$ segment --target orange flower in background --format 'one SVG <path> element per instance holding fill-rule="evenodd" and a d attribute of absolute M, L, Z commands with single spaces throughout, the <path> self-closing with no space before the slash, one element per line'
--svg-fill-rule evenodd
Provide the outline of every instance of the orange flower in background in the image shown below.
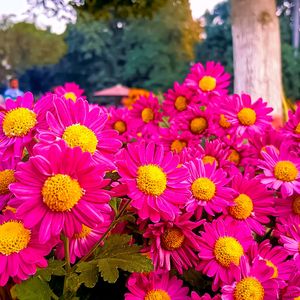
<path fill-rule="evenodd" d="M 130 89 L 128 97 L 123 98 L 122 101 L 123 105 L 129 109 L 132 109 L 133 104 L 142 96 L 147 97 L 149 96 L 150 92 L 146 90 L 142 89 L 133 88 L 131 89 Z"/>

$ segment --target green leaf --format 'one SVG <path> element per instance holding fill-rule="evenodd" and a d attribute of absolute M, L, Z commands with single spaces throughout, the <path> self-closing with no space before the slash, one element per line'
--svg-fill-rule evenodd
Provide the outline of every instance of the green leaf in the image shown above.
<path fill-rule="evenodd" d="M 44 280 L 49 281 L 51 280 L 51 276 L 53 275 L 58 276 L 63 276 L 65 275 L 65 271 L 64 267 L 65 263 L 64 261 L 54 260 L 53 258 L 48 260 L 48 266 L 47 268 L 39 269 L 36 274 L 36 276 L 41 276 Z"/>
<path fill-rule="evenodd" d="M 15 285 L 13 289 L 12 290 L 12 296 L 13 298 L 17 298 L 20 300 L 51 300 L 51 295 L 53 295 L 53 293 L 48 284 L 44 281 L 43 281 L 38 277 L 33 277 L 29 279 L 25 281 L 24 281 L 20 284 Z"/>
<path fill-rule="evenodd" d="M 114 210 L 115 214 L 119 213 L 118 212 L 119 207 L 121 200 L 121 199 L 116 197 L 112 197 L 109 203 L 112 209 Z"/>
<path fill-rule="evenodd" d="M 97 263 L 94 259 L 93 261 L 87 262 L 83 262 L 78 265 L 76 271 L 80 273 L 79 278 L 80 284 L 83 283 L 86 287 L 91 288 L 92 288 L 96 285 L 98 278 L 98 272 Z"/>
<path fill-rule="evenodd" d="M 130 272 L 148 272 L 153 270 L 153 266 L 152 262 L 149 258 L 144 255 L 140 254 L 141 247 L 137 245 L 129 245 L 130 239 L 131 241 L 131 236 L 127 235 L 111 235 L 106 241 L 104 245 L 98 253 L 97 258 L 97 262 L 98 268 L 104 280 L 110 283 L 114 283 L 118 280 L 119 273 L 118 269 Z"/>

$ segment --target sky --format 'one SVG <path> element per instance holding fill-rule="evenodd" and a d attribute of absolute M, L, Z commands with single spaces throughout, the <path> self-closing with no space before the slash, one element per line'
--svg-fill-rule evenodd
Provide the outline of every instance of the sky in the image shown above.
<path fill-rule="evenodd" d="M 17 20 L 21 20 L 24 18 L 24 14 L 28 8 L 27 0 L 10 0 L 6 1 L 2 0 L 0 11 L 0 15 L 15 14 Z M 189 0 L 190 2 L 193 17 L 198 18 L 202 16 L 206 10 L 212 10 L 215 5 L 222 0 Z M 49 19 L 45 16 L 42 15 L 38 17 L 37 22 L 37 26 L 44 28 L 51 25 L 51 32 L 62 33 L 65 29 L 66 24 L 53 18 Z"/>

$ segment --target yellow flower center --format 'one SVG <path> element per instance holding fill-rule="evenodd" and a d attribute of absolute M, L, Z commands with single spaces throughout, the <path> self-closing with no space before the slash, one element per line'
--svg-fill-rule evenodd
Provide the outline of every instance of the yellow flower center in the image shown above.
<path fill-rule="evenodd" d="M 190 128 L 191 132 L 195 134 L 199 134 L 203 132 L 208 126 L 207 120 L 205 118 L 201 117 L 197 117 L 197 118 L 192 119 L 190 123 Z"/>
<path fill-rule="evenodd" d="M 161 289 L 156 289 L 148 291 L 144 298 L 144 300 L 171 300 L 171 298 L 167 292 Z"/>
<path fill-rule="evenodd" d="M 3 131 L 6 136 L 10 138 L 15 137 L 22 137 L 28 134 L 33 127 L 37 124 L 37 121 L 36 114 L 32 111 L 26 108 L 15 108 L 17 109 L 13 109 L 6 113 L 6 114 L 3 121 Z"/>
<path fill-rule="evenodd" d="M 213 181 L 205 177 L 201 178 L 199 178 L 195 180 L 192 184 L 191 188 L 193 196 L 198 200 L 209 201 L 213 198 L 216 192 L 216 186 Z"/>
<path fill-rule="evenodd" d="M 237 165 L 240 163 L 240 155 L 235 149 L 231 149 L 228 157 L 227 160 Z"/>
<path fill-rule="evenodd" d="M 9 193 L 9 189 L 8 186 L 12 183 L 16 182 L 16 180 L 14 174 L 14 170 L 9 169 L 5 169 L 7 170 L 0 171 L 0 195 L 3 195 Z"/>
<path fill-rule="evenodd" d="M 162 236 L 161 240 L 162 248 L 163 248 L 170 251 L 175 250 L 181 247 L 184 241 L 185 237 L 181 230 L 178 228 L 170 228 L 166 230 Z"/>
<path fill-rule="evenodd" d="M 79 239 L 87 237 L 90 233 L 91 232 L 91 228 L 88 227 L 83 224 L 82 223 L 82 228 L 81 232 L 74 234 L 75 239 Z"/>
<path fill-rule="evenodd" d="M 216 79 L 214 77 L 208 76 L 203 76 L 201 80 L 199 82 L 199 86 L 202 91 L 206 92 L 213 91 L 216 87 Z"/>
<path fill-rule="evenodd" d="M 249 126 L 255 124 L 256 120 L 256 113 L 253 109 L 249 108 L 242 108 L 237 115 L 240 123 L 245 126 Z"/>
<path fill-rule="evenodd" d="M 127 128 L 126 123 L 120 120 L 118 121 L 116 121 L 113 126 L 115 130 L 116 130 L 121 134 L 125 132 L 126 132 Z"/>
<path fill-rule="evenodd" d="M 171 145 L 171 150 L 174 152 L 179 153 L 186 147 L 187 143 L 185 141 L 181 140 L 174 140 Z"/>
<path fill-rule="evenodd" d="M 60 174 L 56 174 L 56 175 L 49 177 L 45 182 L 42 189 L 43 202 L 54 212 L 63 212 L 71 210 L 78 202 L 80 200 L 84 193 L 77 180 L 72 178 L 68 175 Z"/>
<path fill-rule="evenodd" d="M 298 296 L 293 299 L 295 300 L 300 300 L 300 296 Z"/>
<path fill-rule="evenodd" d="M 219 125 L 224 128 L 229 128 L 231 125 L 229 121 L 227 119 L 224 114 L 221 114 L 220 116 Z"/>
<path fill-rule="evenodd" d="M 251 199 L 248 195 L 244 194 L 240 194 L 237 198 L 234 199 L 235 205 L 230 207 L 229 210 L 230 213 L 235 219 L 244 220 L 248 218 L 253 210 L 253 203 Z"/>
<path fill-rule="evenodd" d="M 66 92 L 64 95 L 65 99 L 69 99 L 73 101 L 74 102 L 76 102 L 77 98 L 78 97 L 74 94 L 76 93 L 70 92 Z"/>
<path fill-rule="evenodd" d="M 252 277 L 246 277 L 237 283 L 237 284 L 234 291 L 234 299 L 237 300 L 263 300 L 264 298 L 264 289 L 261 283 L 256 279 Z"/>
<path fill-rule="evenodd" d="M 154 196 L 159 196 L 165 191 L 167 184 L 167 176 L 159 166 L 151 164 L 147 165 L 144 165 L 139 167 L 137 173 L 137 186 L 139 190 L 146 194 Z"/>
<path fill-rule="evenodd" d="M 226 237 L 219 237 L 216 242 L 214 248 L 214 254 L 217 261 L 224 267 L 229 267 L 231 263 L 236 264 L 234 265 L 239 265 L 241 256 L 244 254 L 243 248 L 239 241 L 232 237 L 224 236 Z"/>
<path fill-rule="evenodd" d="M 154 119 L 154 113 L 152 109 L 150 108 L 144 108 L 141 115 L 142 115 L 142 120 L 146 123 L 148 123 Z"/>
<path fill-rule="evenodd" d="M 216 166 L 218 166 L 218 162 L 215 157 L 207 155 L 203 157 L 202 160 L 204 164 L 211 164 L 211 165 L 215 162 L 216 162 Z"/>
<path fill-rule="evenodd" d="M 3 255 L 10 255 L 14 253 L 17 253 L 26 248 L 30 240 L 31 235 L 31 231 L 25 228 L 23 224 L 22 223 L 15 220 L 11 220 L 0 225 L 0 253 Z"/>
<path fill-rule="evenodd" d="M 179 111 L 183 111 L 187 109 L 187 101 L 185 97 L 181 96 L 180 96 L 176 98 L 175 103 L 175 108 Z"/>
<path fill-rule="evenodd" d="M 266 261 L 266 265 L 272 268 L 273 268 L 274 271 L 272 277 L 270 278 L 278 278 L 278 268 L 269 260 L 264 260 Z"/>
<path fill-rule="evenodd" d="M 294 131 L 296 134 L 300 134 L 300 122 L 299 122 Z"/>
<path fill-rule="evenodd" d="M 298 196 L 293 200 L 292 204 L 292 208 L 294 213 L 300 215 L 300 196 Z"/>
<path fill-rule="evenodd" d="M 281 161 L 277 162 L 274 168 L 274 174 L 276 178 L 276 179 L 287 182 L 290 182 L 296 179 L 298 174 L 298 171 L 296 167 L 292 162 L 288 161 Z"/>
<path fill-rule="evenodd" d="M 65 130 L 63 134 L 62 139 L 66 142 L 68 146 L 72 148 L 77 147 L 79 146 L 83 152 L 89 152 L 93 154 L 94 154 L 97 148 L 98 140 L 94 132 L 85 126 L 83 125 L 77 124 L 73 124 L 75 125 L 68 126 Z"/>

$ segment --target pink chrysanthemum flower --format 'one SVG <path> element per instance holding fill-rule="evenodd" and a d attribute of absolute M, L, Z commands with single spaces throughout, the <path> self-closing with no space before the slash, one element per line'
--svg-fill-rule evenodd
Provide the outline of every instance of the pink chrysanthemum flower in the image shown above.
<path fill-rule="evenodd" d="M 99 225 L 92 228 L 86 226 L 86 225 L 82 224 L 81 231 L 76 233 L 69 239 L 69 243 L 70 261 L 72 264 L 76 262 L 76 258 L 80 258 L 87 254 L 100 239 L 106 231 L 110 225 L 113 220 L 111 215 L 104 215 L 104 222 Z M 65 257 L 64 246 L 63 242 L 61 241 L 57 246 L 55 254 L 56 254 L 57 258 L 62 259 Z"/>
<path fill-rule="evenodd" d="M 144 142 L 135 144 L 128 144 L 127 150 L 123 149 L 120 154 L 117 164 L 119 173 L 121 176 L 121 182 L 128 184 L 129 191 L 128 195 L 132 200 L 131 205 L 137 209 L 137 213 L 142 220 L 150 218 L 152 222 L 158 222 L 161 218 L 167 220 L 174 220 L 176 216 L 180 213 L 180 208 L 185 205 L 188 195 L 187 187 L 188 185 L 187 179 L 188 173 L 186 169 L 181 167 L 178 169 L 179 157 L 174 155 L 170 152 L 164 153 L 163 145 L 155 145 L 153 142 L 146 145 Z"/>
<path fill-rule="evenodd" d="M 181 118 L 176 119 L 180 127 L 183 132 L 187 131 L 195 136 L 195 138 L 198 138 L 202 136 L 209 135 L 213 130 L 213 124 L 211 121 L 210 112 L 206 110 L 202 111 L 199 107 L 200 106 L 193 105 L 195 106 L 192 106 L 179 117 Z"/>
<path fill-rule="evenodd" d="M 199 153 L 195 154 L 191 154 L 195 157 L 199 157 L 204 163 L 205 164 L 210 164 L 212 165 L 215 161 L 217 169 L 218 167 L 222 168 L 228 166 L 229 162 L 227 158 L 229 155 L 229 151 L 228 147 L 223 141 L 219 139 L 216 139 L 211 141 L 207 140 L 206 139 L 204 147 L 200 146 L 199 147 Z"/>
<path fill-rule="evenodd" d="M 114 130 L 109 130 L 103 129 L 107 120 L 107 115 L 102 113 L 98 106 L 90 110 L 87 100 L 79 99 L 75 102 L 68 100 L 63 100 L 59 98 L 54 99 L 55 114 L 49 113 L 47 114 L 48 130 L 43 129 L 39 130 L 38 138 L 43 142 L 48 143 L 52 143 L 58 140 L 64 140 L 67 145 L 72 148 L 76 147 L 80 147 L 82 151 L 91 153 L 93 160 L 97 163 L 105 164 L 108 169 L 114 169 L 113 163 L 114 155 L 119 149 L 122 143 L 118 138 L 118 133 Z"/>
<path fill-rule="evenodd" d="M 24 280 L 35 274 L 37 268 L 43 268 L 47 267 L 47 261 L 44 257 L 49 254 L 52 248 L 56 244 L 56 240 L 50 240 L 48 243 L 40 244 L 38 238 L 38 233 L 35 228 L 29 229 L 21 219 L 16 218 L 15 214 L 8 211 L 3 215 L 0 215 L 0 286 L 5 286 L 11 276 L 15 282 L 19 283 Z"/>
<path fill-rule="evenodd" d="M 291 260 L 287 260 L 289 255 L 287 251 L 283 247 L 279 246 L 272 247 L 269 240 L 264 240 L 261 244 L 257 245 L 257 243 L 251 250 L 251 256 L 255 259 L 257 258 L 262 259 L 266 262 L 267 266 L 273 268 L 273 275 L 269 278 L 275 278 L 281 288 L 285 286 L 295 268 L 294 264 Z"/>
<path fill-rule="evenodd" d="M 131 138 L 134 133 L 133 130 L 134 124 L 132 124 L 132 120 L 129 117 L 129 112 L 127 109 L 123 108 L 119 108 L 111 107 L 109 110 L 108 115 L 108 119 L 105 126 L 106 129 L 112 129 L 118 131 L 119 135 L 119 139 L 120 138 L 122 142 L 129 142 Z"/>
<path fill-rule="evenodd" d="M 159 102 L 157 96 L 156 98 L 152 93 L 147 97 L 143 97 L 145 96 L 140 97 L 138 101 L 133 105 L 133 109 L 129 113 L 130 118 L 132 118 L 132 122 L 134 123 L 137 130 L 146 133 L 146 132 L 156 130 L 158 124 L 161 120 L 161 115 Z"/>
<path fill-rule="evenodd" d="M 241 273 L 238 279 L 231 285 L 226 285 L 222 287 L 222 299 L 227 300 L 246 300 L 250 299 L 255 300 L 272 300 L 279 299 L 278 285 L 275 279 L 271 279 L 273 272 L 273 268 L 267 266 L 266 262 L 262 260 L 256 260 L 251 267 L 246 258 L 242 256 L 240 265 L 241 269 Z"/>
<path fill-rule="evenodd" d="M 125 300 L 184 300 L 190 300 L 190 297 L 188 296 L 189 290 L 187 287 L 183 287 L 183 282 L 174 276 L 170 276 L 168 272 L 164 273 L 152 272 L 148 274 L 137 273 L 133 273 L 129 278 L 127 283 L 127 287 L 130 292 L 125 294 Z"/>
<path fill-rule="evenodd" d="M 192 148 L 199 144 L 199 140 L 195 138 L 195 136 L 191 133 L 187 131 L 181 133 L 179 127 L 175 124 L 174 124 L 169 128 L 161 128 L 160 131 L 160 136 L 157 143 L 161 143 L 164 147 L 166 152 L 167 151 L 171 151 L 175 154 L 179 154 L 180 158 L 181 163 L 184 159 L 185 154 L 186 156 L 186 151 L 183 151 Z"/>
<path fill-rule="evenodd" d="M 180 85 L 177 81 L 176 83 L 175 81 L 173 89 L 169 89 L 167 93 L 164 94 L 165 99 L 163 103 L 163 109 L 164 113 L 172 119 L 176 117 L 182 113 L 182 112 L 186 111 L 191 104 L 196 102 L 196 98 L 194 97 L 194 93 L 184 84 Z"/>
<path fill-rule="evenodd" d="M 22 157 L 24 147 L 31 143 L 33 139 L 35 134 L 35 130 L 37 125 L 40 120 L 39 112 L 34 106 L 34 99 L 32 93 L 25 93 L 23 97 L 19 97 L 14 101 L 10 99 L 6 100 L 6 111 L 0 111 L 0 152 L 3 151 L 2 159 L 5 160 L 9 159 L 13 157 Z"/>
<path fill-rule="evenodd" d="M 300 138 L 300 106 L 299 104 L 295 113 L 293 113 L 290 109 L 289 114 L 289 119 L 285 124 L 285 125 L 282 130 L 283 133 L 289 137 L 291 137 L 297 142 L 299 142 Z"/>
<path fill-rule="evenodd" d="M 230 124 L 231 124 L 229 132 L 245 137 L 251 137 L 253 134 L 258 133 L 262 134 L 267 126 L 269 125 L 273 118 L 269 114 L 274 109 L 267 107 L 267 103 L 260 98 L 253 103 L 249 95 L 245 94 L 240 95 L 233 95 L 230 100 L 230 104 L 225 107 L 220 108 L 220 112 L 224 115 Z"/>
<path fill-rule="evenodd" d="M 201 236 L 199 256 L 200 258 L 199 269 L 205 274 L 210 277 L 214 277 L 212 288 L 215 290 L 223 284 L 231 284 L 235 278 L 236 280 L 240 273 L 239 269 L 241 257 L 247 252 L 250 245 L 254 242 L 250 231 L 244 226 L 235 227 L 229 222 L 224 221 L 219 218 L 210 223 L 204 224 L 204 232 L 201 232 Z"/>
<path fill-rule="evenodd" d="M 286 221 L 288 221 L 284 224 L 284 228 L 287 232 L 281 235 L 280 236 L 280 240 L 279 240 L 283 245 L 285 249 L 289 252 L 289 254 L 294 256 L 294 258 L 298 257 L 300 254 L 300 225 L 299 227 L 300 222 L 300 218 L 299 216 L 293 217 L 290 216 Z"/>
<path fill-rule="evenodd" d="M 228 205 L 233 197 L 234 193 L 232 189 L 226 186 L 229 183 L 230 179 L 226 178 L 226 173 L 221 169 L 216 169 L 216 164 L 204 164 L 203 161 L 197 158 L 195 160 L 188 162 L 184 165 L 189 171 L 191 177 L 188 179 L 190 192 L 190 197 L 186 204 L 186 210 L 189 212 L 195 212 L 197 217 L 200 218 L 203 209 L 209 214 L 213 216 L 215 212 L 220 213 L 224 207 Z"/>
<path fill-rule="evenodd" d="M 51 145 L 48 149 L 36 147 L 35 154 L 25 163 L 19 163 L 15 176 L 18 181 L 10 185 L 10 189 L 16 197 L 15 206 L 17 206 L 17 215 L 21 217 L 24 221 L 25 226 L 31 228 L 37 225 L 39 229 L 39 239 L 42 243 L 48 241 L 51 236 L 56 236 L 62 232 L 68 237 L 72 237 L 76 232 L 80 232 L 82 224 L 91 228 L 104 222 L 103 214 L 108 214 L 111 210 L 108 204 L 110 197 L 103 188 L 108 184 L 109 180 L 103 180 L 104 171 L 98 166 L 92 165 L 92 159 L 90 153 L 81 151 L 79 147 L 73 148 L 69 148 L 62 142 Z M 9 203 L 14 206 L 13 200 Z"/>
<path fill-rule="evenodd" d="M 84 94 L 84 90 L 80 88 L 81 87 L 73 82 L 68 82 L 70 83 L 65 83 L 65 85 L 63 86 L 59 86 L 55 88 L 54 93 L 63 98 L 67 100 L 71 100 L 74 102 L 76 102 L 78 98 L 86 99 L 86 97 L 82 94 Z"/>
<path fill-rule="evenodd" d="M 185 269 L 196 266 L 199 259 L 195 251 L 199 251 L 199 237 L 192 231 L 206 221 L 204 220 L 194 222 L 190 221 L 192 214 L 186 213 L 176 217 L 172 223 L 167 221 L 149 225 L 142 237 L 150 239 L 149 244 L 144 250 L 147 252 L 149 251 L 155 268 L 156 270 L 171 271 L 171 262 L 181 275 Z"/>
<path fill-rule="evenodd" d="M 258 176 L 262 183 L 266 185 L 268 188 L 272 188 L 276 190 L 280 189 L 283 197 L 291 196 L 294 192 L 300 194 L 300 159 L 296 157 L 286 149 L 286 145 L 283 143 L 278 152 L 273 146 L 267 146 L 265 151 L 261 152 L 262 157 L 263 155 L 263 160 L 258 160 L 258 167 L 263 170 L 264 173 Z"/>
<path fill-rule="evenodd" d="M 226 95 L 228 91 L 227 88 L 230 83 L 230 75 L 224 72 L 224 67 L 220 63 L 216 63 L 212 61 L 207 62 L 205 68 L 201 63 L 197 63 L 193 65 L 190 72 L 185 80 L 185 84 L 196 92 L 201 95 Z"/>
<path fill-rule="evenodd" d="M 1 160 L 1 156 L 0 158 L 0 211 L 7 205 L 8 201 L 14 197 L 10 190 L 9 189 L 10 184 L 16 182 L 15 175 L 15 171 L 17 164 L 20 161 L 17 159 L 12 159 L 5 161 Z"/>
<path fill-rule="evenodd" d="M 276 215 L 280 220 L 286 218 L 290 216 L 299 216 L 300 218 L 300 196 L 299 194 L 295 194 L 291 196 L 286 198 L 278 198 L 275 202 L 275 209 Z"/>
<path fill-rule="evenodd" d="M 265 232 L 265 227 L 262 225 L 269 223 L 270 220 L 268 216 L 274 215 L 274 200 L 273 193 L 267 190 L 263 184 L 261 184 L 259 180 L 254 178 L 252 179 L 248 179 L 240 174 L 233 177 L 232 183 L 232 187 L 238 194 L 234 200 L 234 205 L 229 207 L 225 211 L 224 209 L 225 218 L 231 220 L 234 226 L 238 227 L 242 224 L 246 226 L 251 230 L 259 235 L 263 235 Z"/>

